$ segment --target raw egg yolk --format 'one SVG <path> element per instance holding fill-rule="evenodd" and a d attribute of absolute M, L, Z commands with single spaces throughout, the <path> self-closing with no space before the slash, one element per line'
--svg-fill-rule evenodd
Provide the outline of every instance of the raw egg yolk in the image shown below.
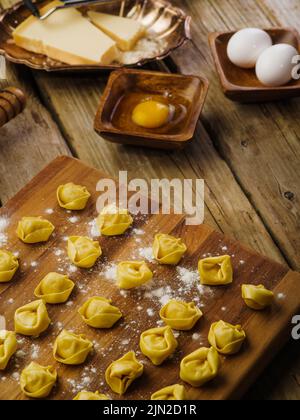
<path fill-rule="evenodd" d="M 149 100 L 144 102 L 139 103 L 134 109 L 132 115 L 132 119 L 134 123 L 142 127 L 147 128 L 158 128 L 164 125 L 168 121 L 169 117 L 169 106 L 160 102 L 153 100 Z"/>

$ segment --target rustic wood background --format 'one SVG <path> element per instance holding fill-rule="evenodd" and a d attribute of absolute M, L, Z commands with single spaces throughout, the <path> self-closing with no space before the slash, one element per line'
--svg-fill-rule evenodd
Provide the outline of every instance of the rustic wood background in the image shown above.
<path fill-rule="evenodd" d="M 212 31 L 229 30 L 247 26 L 271 27 L 276 26 L 297 26 L 300 20 L 300 5 L 298 0 L 179 0 L 173 1 L 193 16 L 193 42 L 178 51 L 158 66 L 163 70 L 206 75 L 210 81 L 210 90 L 201 121 L 198 125 L 195 142 L 182 152 L 163 152 L 114 145 L 104 142 L 93 130 L 92 125 L 99 98 L 106 82 L 106 76 L 84 75 L 60 75 L 42 73 L 7 64 L 7 81 L 1 82 L 1 86 L 12 85 L 22 87 L 28 95 L 28 106 L 24 113 L 0 130 L 0 200 L 2 205 L 51 160 L 62 153 L 72 155 L 116 177 L 119 170 L 129 170 L 129 176 L 151 178 L 163 177 L 204 178 L 206 182 L 206 221 L 215 228 L 238 239 L 266 255 L 296 270 L 300 269 L 299 201 L 300 193 L 300 147 L 299 136 L 300 114 L 300 101 L 296 99 L 288 101 L 259 105 L 240 105 L 232 103 L 223 96 L 216 75 L 207 41 L 207 34 Z M 245 398 L 284 399 L 300 399 L 300 367 L 299 344 L 291 342 L 274 361 Z M 14 0 L 0 0 L 3 8 L 10 6 Z"/>

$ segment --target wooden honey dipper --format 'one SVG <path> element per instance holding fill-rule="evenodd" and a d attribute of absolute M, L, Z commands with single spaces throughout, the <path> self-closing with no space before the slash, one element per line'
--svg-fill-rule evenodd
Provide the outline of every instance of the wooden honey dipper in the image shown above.
<path fill-rule="evenodd" d="M 21 89 L 14 87 L 8 87 L 0 91 L 0 128 L 9 121 L 14 118 L 23 111 L 26 105 L 26 99 L 25 95 Z"/>

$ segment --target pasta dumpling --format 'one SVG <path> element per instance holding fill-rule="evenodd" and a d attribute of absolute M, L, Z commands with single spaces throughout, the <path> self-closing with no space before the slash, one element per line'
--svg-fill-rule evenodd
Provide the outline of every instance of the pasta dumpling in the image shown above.
<path fill-rule="evenodd" d="M 168 325 L 164 327 L 160 327 L 147 330 L 142 333 L 140 339 L 140 346 L 142 353 L 150 359 L 153 364 L 157 366 L 163 363 L 164 360 L 173 354 L 178 345 L 178 343 L 171 329 Z"/>
<path fill-rule="evenodd" d="M 10 359 L 16 351 L 17 349 L 17 342 L 15 333 L 10 331 L 4 330 L 0 330 L 0 370 L 4 370 L 7 366 Z"/>
<path fill-rule="evenodd" d="M 45 242 L 49 239 L 55 228 L 53 224 L 49 221 L 40 217 L 23 217 L 18 224 L 17 231 L 17 235 L 19 239 L 25 243 L 30 244 Z"/>
<path fill-rule="evenodd" d="M 51 304 L 56 304 L 63 303 L 67 301 L 75 285 L 66 275 L 59 274 L 54 272 L 46 275 L 42 281 L 37 286 L 34 291 L 34 295 L 39 298 L 43 299 L 46 303 Z"/>
<path fill-rule="evenodd" d="M 75 400 L 110 400 L 110 398 L 104 394 L 100 394 L 98 391 L 94 392 L 85 391 L 81 391 L 72 399 Z"/>
<path fill-rule="evenodd" d="M 182 257 L 185 253 L 187 249 L 186 245 L 183 243 L 181 238 L 176 238 L 170 235 L 164 234 L 157 234 L 154 241 L 153 248 L 153 253 L 155 258 L 160 264 L 177 265 Z"/>
<path fill-rule="evenodd" d="M 42 366 L 35 362 L 31 362 L 22 372 L 20 378 L 20 385 L 22 390 L 25 395 L 31 398 L 46 398 L 50 393 L 57 380 L 57 373 L 54 367 L 50 366 Z"/>
<path fill-rule="evenodd" d="M 274 300 L 274 296 L 273 292 L 267 289 L 262 285 L 255 286 L 250 284 L 248 285 L 244 284 L 246 285 L 242 285 L 242 296 L 247 306 L 255 310 L 262 310 L 271 305 Z"/>
<path fill-rule="evenodd" d="M 17 333 L 28 336 L 38 336 L 47 329 L 51 321 L 48 315 L 47 309 L 45 304 L 43 300 L 39 299 L 23 306 L 17 309 L 15 313 L 14 320 L 16 334 Z"/>
<path fill-rule="evenodd" d="M 172 328 L 178 330 L 189 330 L 193 328 L 196 323 L 203 315 L 200 309 L 196 306 L 194 302 L 187 303 L 185 302 L 174 300 L 170 300 L 166 305 L 161 308 L 160 312 L 160 316 L 163 321 Z"/>
<path fill-rule="evenodd" d="M 4 250 L 0 250 L 0 283 L 8 282 L 12 279 L 16 272 L 19 267 L 19 263 L 17 258 L 15 255 L 8 251 Z"/>
<path fill-rule="evenodd" d="M 125 261 L 127 262 L 122 262 L 118 264 L 117 269 L 117 284 L 119 288 L 127 289 L 131 289 L 142 285 L 149 281 L 154 277 L 152 272 L 144 261 Z"/>
<path fill-rule="evenodd" d="M 180 378 L 189 384 L 194 387 L 199 387 L 212 380 L 216 377 L 219 371 L 220 365 L 220 359 L 217 351 L 213 347 L 209 348 L 202 347 L 183 358 L 180 365 Z"/>
<path fill-rule="evenodd" d="M 177 384 L 169 386 L 168 386 L 157 391 L 151 395 L 151 400 L 187 400 L 187 394 L 185 389 L 183 385 Z"/>
<path fill-rule="evenodd" d="M 235 326 L 225 322 L 221 320 L 221 321 L 212 324 L 209 333 L 208 340 L 211 346 L 215 348 L 218 352 L 224 355 L 229 355 L 236 354 L 240 349 L 242 345 L 246 338 L 246 334 L 240 325 Z"/>
<path fill-rule="evenodd" d="M 130 351 L 123 356 L 119 359 L 111 363 L 106 370 L 105 374 L 105 378 L 107 383 L 110 387 L 112 391 L 122 396 L 127 390 L 134 380 L 141 376 L 143 373 L 144 368 L 142 363 L 137 360 L 134 352 Z"/>
<path fill-rule="evenodd" d="M 101 297 L 91 297 L 86 301 L 78 311 L 81 316 L 86 324 L 92 327 L 97 328 L 110 328 L 123 316 L 119 309 L 111 304 L 111 300 Z"/>
<path fill-rule="evenodd" d="M 76 236 L 68 237 L 68 255 L 71 261 L 77 266 L 81 268 L 89 268 L 93 267 L 97 260 L 102 254 L 102 251 L 98 241 L 94 241 L 87 237 Z"/>
<path fill-rule="evenodd" d="M 90 193 L 85 186 L 77 185 L 71 182 L 63 185 L 60 185 L 57 190 L 57 199 L 60 207 L 64 208 L 68 210 L 83 210 L 86 206 L 87 202 L 90 197 Z"/>
<path fill-rule="evenodd" d="M 70 332 L 64 329 L 58 336 L 55 341 L 53 351 L 53 355 L 56 360 L 61 363 L 68 365 L 78 365 L 84 363 L 87 357 L 93 348 L 93 344 L 90 340 L 86 339 L 84 335 L 78 335 Z"/>
<path fill-rule="evenodd" d="M 109 236 L 115 236 L 124 234 L 132 224 L 133 220 L 127 209 L 122 209 L 115 206 L 117 205 L 109 205 L 104 207 L 97 219 L 97 224 L 100 231 L 102 235 Z"/>
<path fill-rule="evenodd" d="M 198 268 L 200 276 L 200 280 L 201 284 L 206 285 L 214 286 L 221 285 L 226 285 L 232 283 L 233 279 L 233 270 L 231 261 L 231 257 L 228 255 L 222 255 L 224 256 L 211 257 L 200 260 L 198 264 Z"/>

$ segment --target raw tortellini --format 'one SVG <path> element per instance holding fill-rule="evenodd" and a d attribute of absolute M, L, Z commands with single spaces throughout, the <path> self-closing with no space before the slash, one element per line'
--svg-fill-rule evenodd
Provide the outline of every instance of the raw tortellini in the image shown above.
<path fill-rule="evenodd" d="M 55 341 L 53 351 L 53 355 L 55 359 L 59 362 L 68 365 L 78 365 L 84 363 L 87 357 L 92 350 L 93 346 L 92 342 L 86 339 L 84 335 L 78 335 L 65 330 L 63 330 L 58 336 Z"/>
<path fill-rule="evenodd" d="M 168 386 L 157 391 L 151 395 L 151 400 L 187 400 L 187 394 L 185 389 L 183 385 L 177 384 L 169 386 Z"/>
<path fill-rule="evenodd" d="M 90 197 L 90 194 L 85 186 L 77 185 L 73 183 L 67 183 L 67 184 L 59 186 L 57 190 L 57 199 L 60 207 L 64 208 L 68 210 L 83 210 L 86 206 L 87 202 Z"/>
<path fill-rule="evenodd" d="M 24 217 L 18 222 L 17 232 L 18 238 L 25 243 L 31 244 L 48 241 L 49 238 L 53 232 L 55 228 L 51 222 L 41 217 Z"/>
<path fill-rule="evenodd" d="M 200 260 L 198 264 L 198 268 L 200 276 L 200 280 L 201 284 L 206 285 L 214 286 L 221 285 L 226 285 L 232 283 L 233 279 L 233 270 L 230 256 L 226 255 L 223 256 L 211 257 Z"/>
<path fill-rule="evenodd" d="M 0 370 L 4 370 L 6 368 L 9 361 L 13 354 L 16 352 L 17 348 L 17 342 L 15 333 L 10 331 L 4 330 L 0 330 Z"/>
<path fill-rule="evenodd" d="M 110 400 L 110 398 L 104 394 L 100 394 L 98 391 L 94 392 L 85 391 L 81 391 L 72 399 L 75 400 Z"/>
<path fill-rule="evenodd" d="M 52 304 L 56 304 L 63 303 L 67 301 L 75 285 L 66 275 L 55 273 L 50 273 L 45 276 L 43 280 L 39 283 L 34 292 L 35 296 L 42 299 L 47 303 Z"/>
<path fill-rule="evenodd" d="M 178 345 L 178 343 L 171 329 L 168 325 L 164 327 L 160 327 L 147 330 L 142 333 L 140 339 L 140 347 L 143 354 L 149 358 L 154 365 L 158 365 L 162 364 L 164 360 L 172 354 L 173 354 Z"/>
<path fill-rule="evenodd" d="M 172 328 L 178 330 L 189 330 L 193 328 L 196 323 L 203 315 L 200 309 L 192 302 L 188 303 L 180 301 L 174 300 L 170 300 L 160 311 L 160 316 L 163 321 Z"/>
<path fill-rule="evenodd" d="M 271 305 L 272 305 L 274 298 L 273 292 L 267 289 L 262 285 L 257 286 L 249 284 L 250 285 L 242 285 L 242 296 L 247 306 L 255 310 L 262 310 Z"/>
<path fill-rule="evenodd" d="M 182 257 L 185 253 L 187 249 L 186 245 L 183 243 L 181 238 L 176 238 L 172 236 L 165 234 L 157 234 L 154 241 L 153 248 L 153 253 L 155 258 L 160 264 L 177 265 Z"/>
<path fill-rule="evenodd" d="M 93 267 L 97 259 L 102 255 L 102 251 L 98 241 L 94 241 L 88 237 L 76 236 L 72 236 L 68 238 L 68 255 L 71 261 L 77 266 L 81 268 L 89 268 Z"/>
<path fill-rule="evenodd" d="M 220 366 L 220 359 L 217 351 L 213 347 L 209 348 L 202 347 L 197 350 L 183 358 L 180 365 L 180 378 L 194 387 L 199 387 L 212 380 L 217 376 Z"/>
<path fill-rule="evenodd" d="M 142 364 L 137 360 L 134 352 L 130 351 L 119 359 L 111 363 L 107 369 L 105 373 L 106 382 L 111 387 L 112 391 L 120 395 L 123 395 L 134 380 L 141 376 L 144 368 Z"/>
<path fill-rule="evenodd" d="M 209 333 L 208 340 L 211 346 L 215 348 L 218 352 L 224 355 L 231 355 L 237 353 L 240 349 L 242 345 L 246 338 L 245 332 L 240 325 L 235 326 L 230 324 L 223 321 L 220 321 L 212 324 Z"/>
<path fill-rule="evenodd" d="M 131 289 L 142 285 L 149 281 L 154 277 L 152 272 L 144 261 L 125 261 L 127 262 L 122 262 L 118 264 L 117 269 L 117 283 L 118 287 L 125 289 Z"/>
<path fill-rule="evenodd" d="M 111 304 L 111 300 L 101 297 L 91 297 L 85 302 L 79 310 L 79 313 L 82 317 L 85 323 L 90 326 L 96 328 L 110 328 L 123 316 L 119 309 Z"/>
<path fill-rule="evenodd" d="M 20 378 L 20 385 L 22 390 L 26 396 L 33 398 L 44 398 L 48 396 L 56 382 L 57 378 L 57 373 L 54 367 L 50 366 L 42 366 L 32 361 L 22 372 Z"/>
<path fill-rule="evenodd" d="M 97 219 L 97 224 L 100 231 L 102 235 L 109 236 L 113 236 L 120 235 L 124 234 L 127 229 L 133 224 L 133 220 L 127 209 L 121 209 L 113 205 L 109 205 L 104 207 Z"/>
<path fill-rule="evenodd" d="M 0 250 L 0 283 L 8 282 L 12 279 L 16 272 L 19 267 L 19 263 L 17 257 L 12 254 L 11 252 L 4 250 Z"/>
<path fill-rule="evenodd" d="M 48 315 L 47 309 L 43 300 L 41 299 L 29 303 L 21 307 L 16 310 L 14 318 L 15 328 L 16 333 L 19 333 L 28 336 L 38 336 L 47 329 L 51 321 Z"/>

